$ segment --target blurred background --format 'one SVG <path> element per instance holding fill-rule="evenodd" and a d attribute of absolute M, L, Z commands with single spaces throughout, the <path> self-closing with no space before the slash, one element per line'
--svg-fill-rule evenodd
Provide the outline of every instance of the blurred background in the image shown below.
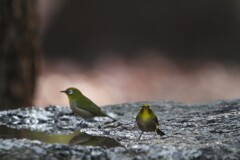
<path fill-rule="evenodd" d="M 175 101 L 187 103 L 195 103 L 211 101 L 217 99 L 225 99 L 238 98 L 240 94 L 240 19 L 240 0 L 201 0 L 195 1 L 187 0 L 183 1 L 175 0 L 164 1 L 160 0 L 140 1 L 136 0 L 128 1 L 114 1 L 110 0 L 100 1 L 96 0 L 86 1 L 62 0 L 38 0 L 31 4 L 30 10 L 36 11 L 35 16 L 28 17 L 35 26 L 36 36 L 38 40 L 34 43 L 37 49 L 34 60 L 35 68 L 32 90 L 29 102 L 19 102 L 15 103 L 21 105 L 47 106 L 51 104 L 68 106 L 67 97 L 59 92 L 71 86 L 77 87 L 88 97 L 99 105 L 103 105 L 127 102 L 142 101 Z M 10 38 L 2 38 L 0 42 L 4 53 L 8 55 L 5 42 Z M 20 11 L 16 12 L 15 0 L 11 0 L 13 11 L 16 16 Z M 28 92 L 19 92 L 19 96 L 25 97 Z M 1 100 L 6 95 L 1 89 Z M 11 57 L 7 64 L 12 63 L 13 55 Z M 2 28 L 8 21 L 2 21 Z M 11 91 L 15 93 L 15 87 L 11 87 Z M 2 11 L 2 17 L 8 15 Z M 17 73 L 13 70 L 8 75 Z M 21 1 L 21 5 L 24 6 L 25 1 Z M 2 63 L 7 59 L 1 58 Z M 5 32 L 5 36 L 11 33 Z"/>

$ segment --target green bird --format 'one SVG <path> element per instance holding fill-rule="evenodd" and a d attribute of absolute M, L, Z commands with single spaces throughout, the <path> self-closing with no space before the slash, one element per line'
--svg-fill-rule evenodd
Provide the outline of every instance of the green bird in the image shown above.
<path fill-rule="evenodd" d="M 110 118 L 115 121 L 116 121 L 115 119 L 107 115 L 106 113 L 102 112 L 100 108 L 93 102 L 88 98 L 85 96 L 76 88 L 71 87 L 63 91 L 59 91 L 65 93 L 67 96 L 69 101 L 70 107 L 74 113 L 83 118 L 84 119 L 91 119 L 95 117 L 106 117 Z"/>
<path fill-rule="evenodd" d="M 145 132 L 156 132 L 161 136 L 165 135 L 166 134 L 159 129 L 159 124 L 157 116 L 154 113 L 150 108 L 150 105 L 146 104 L 145 104 L 140 107 L 142 107 L 136 118 L 136 121 L 139 128 L 142 131 L 138 139 L 140 139 L 144 131 Z"/>
<path fill-rule="evenodd" d="M 71 145 L 75 145 L 88 146 L 99 146 L 104 148 L 121 147 L 125 147 L 118 142 L 114 139 L 108 137 L 102 136 L 96 136 L 90 135 L 86 133 L 82 132 L 79 132 L 78 134 L 71 138 L 69 142 L 67 142 Z"/>

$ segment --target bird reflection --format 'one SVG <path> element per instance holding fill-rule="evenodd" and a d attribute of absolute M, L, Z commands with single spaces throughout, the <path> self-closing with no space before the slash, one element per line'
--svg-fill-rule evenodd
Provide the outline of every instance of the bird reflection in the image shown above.
<path fill-rule="evenodd" d="M 99 146 L 105 148 L 109 148 L 116 147 L 120 146 L 123 147 L 120 143 L 113 139 L 108 137 L 100 136 L 93 136 L 83 132 L 77 131 L 74 132 L 70 134 L 51 134 L 44 132 L 33 131 L 25 129 L 16 129 L 8 127 L 4 125 L 0 125 L 0 138 L 6 139 L 10 139 L 14 138 L 21 139 L 25 138 L 31 140 L 36 140 L 40 141 L 44 143 L 53 144 L 66 144 L 73 145 L 94 146 Z"/>
<path fill-rule="evenodd" d="M 106 148 L 119 147 L 117 146 L 123 147 L 120 143 L 113 139 L 108 137 L 98 136 L 94 136 L 87 134 L 83 132 L 80 132 L 80 133 L 73 137 L 69 142 L 70 145 L 75 145 L 92 146 L 99 146 L 105 148 Z"/>

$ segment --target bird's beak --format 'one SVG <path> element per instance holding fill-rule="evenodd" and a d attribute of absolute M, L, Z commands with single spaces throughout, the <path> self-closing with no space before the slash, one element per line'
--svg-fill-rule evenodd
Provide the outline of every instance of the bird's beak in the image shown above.
<path fill-rule="evenodd" d="M 61 91 L 59 92 L 66 93 L 65 89 L 64 91 Z"/>

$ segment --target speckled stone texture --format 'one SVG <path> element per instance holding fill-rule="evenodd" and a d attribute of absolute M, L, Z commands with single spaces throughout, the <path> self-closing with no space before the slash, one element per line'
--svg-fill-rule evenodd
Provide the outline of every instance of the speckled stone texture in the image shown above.
<path fill-rule="evenodd" d="M 135 118 L 140 109 L 141 104 L 146 103 L 144 102 L 104 106 L 102 109 L 119 120 L 113 123 L 103 124 L 110 120 L 104 118 L 100 118 L 95 121 L 86 121 L 74 115 L 68 107 L 52 106 L 45 108 L 32 108 L 4 111 L 0 112 L 0 125 L 7 125 L 8 127 L 20 129 L 23 128 L 31 130 L 57 134 L 61 134 L 70 133 L 76 130 L 97 136 L 104 136 L 112 138 L 116 140 L 125 147 L 104 148 L 93 146 L 68 145 L 62 144 L 46 144 L 39 141 L 26 139 L 14 139 L 0 138 L 0 155 L 1 159 L 78 159 L 118 159 L 125 160 L 132 159 L 136 160 L 149 159 L 173 159 L 177 160 L 186 159 L 207 159 L 211 160 L 218 159 L 240 159 L 240 100 L 221 101 L 217 101 L 206 104 L 188 105 L 171 102 L 147 102 L 151 105 L 151 109 L 155 112 L 159 119 L 161 130 L 165 132 L 165 136 L 161 137 L 155 133 L 144 133 L 140 141 L 137 139 L 141 131 L 136 127 Z"/>

